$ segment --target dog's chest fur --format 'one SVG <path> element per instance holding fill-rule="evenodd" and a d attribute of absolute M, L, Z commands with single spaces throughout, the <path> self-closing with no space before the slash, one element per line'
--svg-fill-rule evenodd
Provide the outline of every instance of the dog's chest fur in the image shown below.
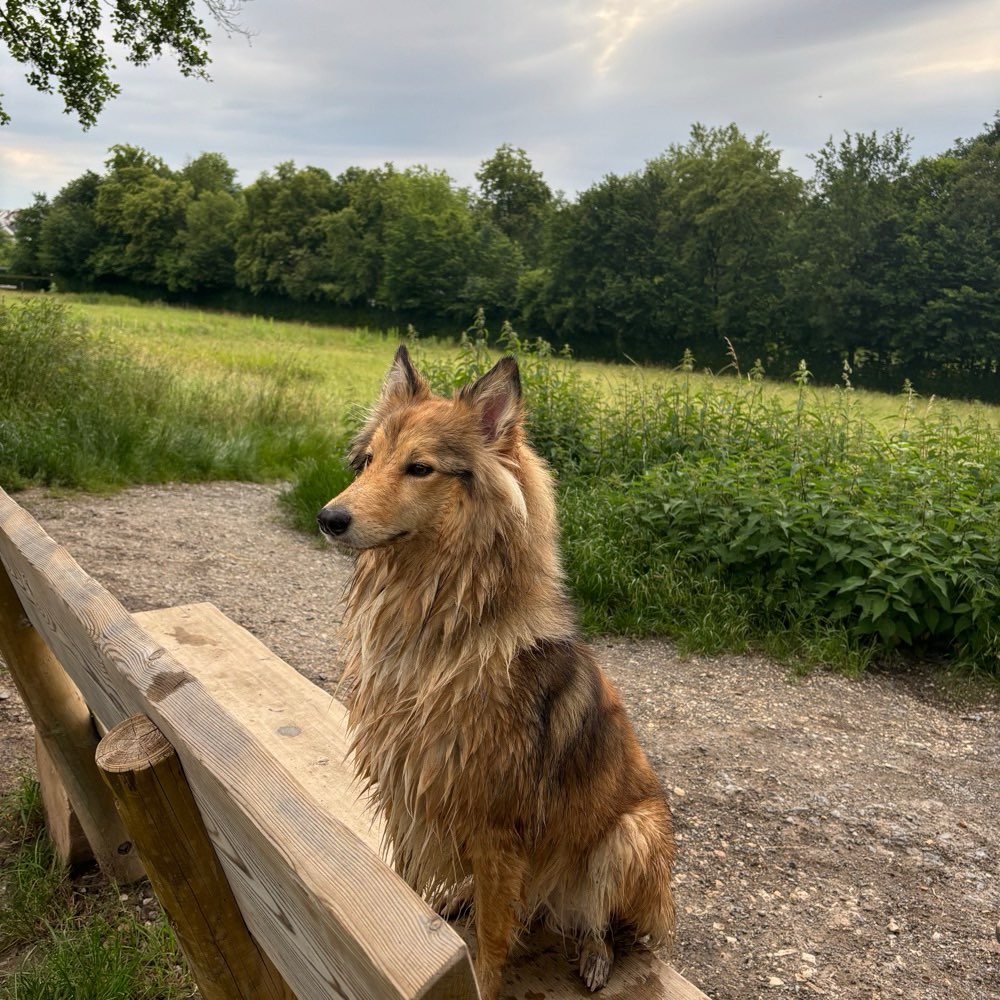
<path fill-rule="evenodd" d="M 386 818 L 386 831 L 399 870 L 419 892 L 441 892 L 468 875 L 468 841 L 474 832 L 501 815 L 507 823 L 531 795 L 531 747 L 515 745 L 526 736 L 516 723 L 518 695 L 508 676 L 519 640 L 509 627 L 474 628 L 463 608 L 450 599 L 426 600 L 436 585 L 385 574 L 382 553 L 365 554 L 359 561 L 344 623 L 347 670 L 353 677 L 350 712 L 356 766 Z"/>

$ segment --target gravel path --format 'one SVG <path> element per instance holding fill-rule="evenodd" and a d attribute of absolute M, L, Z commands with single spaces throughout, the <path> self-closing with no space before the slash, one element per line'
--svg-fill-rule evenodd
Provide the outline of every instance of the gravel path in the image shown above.
<path fill-rule="evenodd" d="M 673 959 L 676 968 L 717 1000 L 784 995 L 996 1000 L 1000 995 L 1000 841 L 1000 702 L 994 690 L 959 703 L 945 696 L 926 672 L 903 678 L 870 675 L 859 682 L 819 671 L 803 679 L 760 657 L 679 658 L 666 641 L 597 640 L 598 657 L 622 691 L 642 740 L 671 797 L 678 833 L 679 936 Z M 282 525 L 274 486 L 220 483 L 135 488 L 109 497 L 51 497 L 35 490 L 16 497 L 83 566 L 133 611 L 210 600 L 313 681 L 333 691 L 338 671 L 335 636 L 349 560 Z M 30 759 L 30 725 L 6 674 L 0 671 L 0 791 L 7 790 Z"/>

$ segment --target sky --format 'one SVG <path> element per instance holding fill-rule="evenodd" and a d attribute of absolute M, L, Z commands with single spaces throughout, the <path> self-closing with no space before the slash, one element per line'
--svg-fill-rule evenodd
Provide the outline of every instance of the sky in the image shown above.
<path fill-rule="evenodd" d="M 23 70 L 0 46 L 0 91 L 13 123 L 0 128 L 0 209 L 25 207 L 37 191 L 51 196 L 88 169 L 101 172 L 110 145 L 126 143 L 143 147 L 177 169 L 204 151 L 222 152 L 245 186 L 283 161 L 326 168 L 333 176 L 350 166 L 422 165 L 445 170 L 462 186 L 476 187 L 475 170 L 504 142 L 523 149 L 553 189 L 572 197 L 607 175 L 633 172 L 674 144 L 687 142 L 692 124 L 736 125 L 750 137 L 765 132 L 786 166 L 811 177 L 810 154 L 847 133 L 901 130 L 913 137 L 912 156 L 941 154 L 957 139 L 975 137 L 1000 109 L 1000 0 L 503 0 L 249 0 L 240 18 L 253 39 L 213 31 L 211 83 L 181 78 L 171 57 L 138 69 L 117 58 L 122 95 L 107 105 L 98 125 L 84 132 L 57 95 L 37 95 L 23 80 Z"/>

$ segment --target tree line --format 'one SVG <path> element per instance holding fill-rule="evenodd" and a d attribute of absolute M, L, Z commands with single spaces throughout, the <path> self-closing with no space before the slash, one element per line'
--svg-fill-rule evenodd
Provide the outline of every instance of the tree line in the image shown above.
<path fill-rule="evenodd" d="M 690 137 L 628 175 L 609 174 L 571 200 L 551 188 L 523 150 L 505 144 L 479 166 L 476 190 L 457 186 L 446 173 L 425 167 L 349 168 L 336 177 L 320 167 L 282 163 L 242 188 L 223 154 L 206 152 L 176 171 L 145 149 L 124 145 L 112 147 L 101 174 L 88 170 L 50 199 L 42 194 L 18 214 L 11 270 L 52 276 L 59 288 L 146 288 L 161 296 L 226 303 L 238 292 L 259 312 L 274 303 L 353 311 L 386 323 L 459 328 L 478 308 L 585 356 L 675 364 L 685 355 L 701 367 L 760 364 L 777 378 L 791 374 L 802 357 L 819 380 L 896 388 L 908 377 L 923 391 L 996 398 L 1000 355 L 1000 114 L 977 135 L 934 157 L 911 158 L 911 140 L 900 131 L 832 137 L 811 159 L 815 174 L 806 180 L 787 168 L 765 134 L 749 137 L 736 127 L 693 126 Z"/>

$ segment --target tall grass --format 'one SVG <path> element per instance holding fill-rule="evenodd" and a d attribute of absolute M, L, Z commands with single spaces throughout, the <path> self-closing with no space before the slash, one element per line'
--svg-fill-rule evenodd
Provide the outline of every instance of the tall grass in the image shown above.
<path fill-rule="evenodd" d="M 0 802 L 0 955 L 5 956 L 0 975 L 0 1000 L 178 1000 L 192 995 L 192 985 L 171 930 L 162 917 L 146 926 L 121 905 L 117 887 L 90 879 L 86 891 L 78 893 L 72 879 L 56 864 L 51 845 L 43 829 L 38 784 L 26 778 Z"/>
<path fill-rule="evenodd" d="M 294 368 L 277 367 L 247 375 L 232 374 L 225 380 L 178 373 L 163 363 L 140 357 L 108 338 L 96 334 L 61 302 L 48 297 L 0 299 L 0 484 L 10 489 L 36 484 L 100 490 L 132 482 L 226 478 L 257 480 L 289 475 L 297 464 L 327 452 L 331 434 L 321 425 Z"/>

